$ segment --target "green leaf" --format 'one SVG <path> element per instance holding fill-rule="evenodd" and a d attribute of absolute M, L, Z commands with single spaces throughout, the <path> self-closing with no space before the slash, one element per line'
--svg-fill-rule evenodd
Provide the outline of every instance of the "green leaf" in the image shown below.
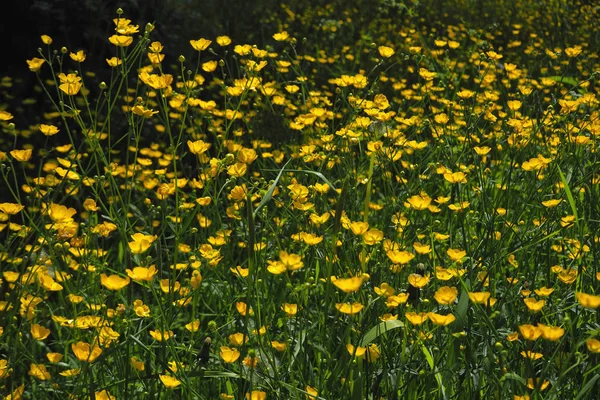
<path fill-rule="evenodd" d="M 592 389 L 596 382 L 600 377 L 600 375 L 596 374 L 593 378 L 588 381 L 578 394 L 575 400 L 578 400 L 582 398 Z"/>
<path fill-rule="evenodd" d="M 575 217 L 575 224 L 579 231 L 579 220 L 576 206 L 575 201 L 566 178 L 560 167 L 557 167 L 566 196 L 572 212 Z"/>
<path fill-rule="evenodd" d="M 404 327 L 404 323 L 400 321 L 396 320 L 389 320 L 380 323 L 374 327 L 369 330 L 364 336 L 360 344 L 361 347 L 364 347 L 371 343 L 378 337 L 382 334 L 388 331 L 395 329 Z"/>
<path fill-rule="evenodd" d="M 578 86 L 579 82 L 573 77 L 559 76 L 550 76 L 549 78 L 559 83 L 563 83 L 574 86 Z"/>
<path fill-rule="evenodd" d="M 501 382 L 504 382 L 506 380 L 513 380 L 518 382 L 524 385 L 527 383 L 526 380 L 519 375 L 515 373 L 512 373 L 508 372 L 510 373 L 505 373 L 500 379 Z"/>
<path fill-rule="evenodd" d="M 315 175 L 318 177 L 324 182 L 331 188 L 336 191 L 335 187 L 322 173 L 314 171 L 308 170 L 289 170 L 287 171 L 294 172 L 302 172 Z"/>
<path fill-rule="evenodd" d="M 253 216 L 255 217 L 260 209 L 271 199 L 278 182 L 282 175 L 286 167 L 291 161 L 291 159 L 286 162 L 286 163 L 281 169 L 278 174 L 272 185 L 269 188 L 267 192 L 255 210 L 254 209 Z"/>

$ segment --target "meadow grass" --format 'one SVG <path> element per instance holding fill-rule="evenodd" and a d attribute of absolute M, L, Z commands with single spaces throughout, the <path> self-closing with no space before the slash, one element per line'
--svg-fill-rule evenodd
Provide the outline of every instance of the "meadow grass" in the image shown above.
<path fill-rule="evenodd" d="M 45 100 L 34 105 L 43 111 L 31 116 L 34 100 L 9 97 L 15 81 L 2 78 L 0 177 L 4 202 L 0 204 L 0 394 L 6 398 L 185 399 L 588 399 L 598 390 L 600 279 L 600 140 L 598 32 L 592 29 L 600 11 L 585 2 L 521 2 L 515 9 L 510 2 L 400 2 L 356 2 L 356 7 L 317 6 L 301 1 L 264 14 L 264 22 L 278 28 L 259 46 L 224 36 L 190 39 L 189 53 L 170 60 L 163 55 L 170 44 L 153 41 L 154 24 L 132 21 L 119 8 L 109 40 L 115 55 L 93 71 L 86 63 L 86 52 L 68 49 L 42 35 L 39 53 L 26 61 Z"/>

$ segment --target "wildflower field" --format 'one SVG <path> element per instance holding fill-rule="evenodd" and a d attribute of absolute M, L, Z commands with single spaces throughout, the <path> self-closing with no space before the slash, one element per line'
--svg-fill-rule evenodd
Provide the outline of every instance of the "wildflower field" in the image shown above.
<path fill-rule="evenodd" d="M 183 38 L 187 53 L 170 56 L 169 44 L 152 38 L 161 21 L 131 21 L 125 8 L 116 10 L 105 40 L 113 55 L 95 64 L 86 49 L 70 49 L 45 34 L 21 66 L 34 82 L 30 93 L 22 94 L 20 80 L 5 75 L 0 82 L 0 397 L 8 399 L 595 399 L 600 387 L 600 58 L 600 7 L 589 1 L 335 1 L 324 4 L 302 0 L 264 11 L 256 24 L 273 30 L 254 43 L 229 35 Z"/>

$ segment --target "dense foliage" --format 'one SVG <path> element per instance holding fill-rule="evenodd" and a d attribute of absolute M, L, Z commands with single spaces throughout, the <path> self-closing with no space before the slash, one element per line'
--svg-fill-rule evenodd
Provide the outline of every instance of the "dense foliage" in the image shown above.
<path fill-rule="evenodd" d="M 28 94 L 9 76 L 2 78 L 0 90 L 0 197 L 0 394 L 7 398 L 356 399 L 592 398 L 598 387 L 600 280 L 600 138 L 598 30 L 600 7 L 581 1 L 384 1 L 293 2 L 252 14 L 258 26 L 252 38 L 217 33 L 206 37 L 153 36 L 169 29 L 159 21 L 135 21 L 119 8 L 101 45 L 112 52 L 98 63 L 87 50 L 71 49 L 44 34 L 25 65 L 36 82 Z"/>

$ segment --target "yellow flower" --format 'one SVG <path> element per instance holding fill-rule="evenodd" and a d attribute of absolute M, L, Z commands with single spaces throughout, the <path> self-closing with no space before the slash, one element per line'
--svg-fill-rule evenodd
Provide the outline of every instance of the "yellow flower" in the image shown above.
<path fill-rule="evenodd" d="M 428 209 L 431 204 L 431 198 L 427 194 L 423 193 L 419 195 L 414 195 L 407 199 L 404 205 L 415 210 L 423 210 Z"/>
<path fill-rule="evenodd" d="M 20 162 L 26 162 L 31 158 L 32 154 L 32 149 L 24 149 L 20 150 L 14 150 L 10 151 L 11 156 L 17 161 Z"/>
<path fill-rule="evenodd" d="M 58 133 L 60 131 L 59 130 L 56 126 L 52 125 L 40 124 L 39 129 L 45 136 L 52 136 Z"/>
<path fill-rule="evenodd" d="M 8 361 L 3 359 L 0 359 L 0 379 L 3 379 L 8 377 L 12 371 L 12 369 L 10 368 L 8 368 Z"/>
<path fill-rule="evenodd" d="M 152 330 L 148 332 L 150 333 L 150 334 L 156 341 L 161 342 L 164 340 L 168 340 L 174 336 L 173 330 L 163 331 L 165 332 L 157 330 Z"/>
<path fill-rule="evenodd" d="M 29 375 L 34 377 L 40 380 L 49 380 L 51 377 L 50 373 L 47 371 L 46 367 L 42 364 L 35 364 L 31 363 L 30 368 Z"/>
<path fill-rule="evenodd" d="M 540 353 L 539 353 L 528 350 L 529 351 L 521 351 L 520 353 L 523 357 L 528 358 L 532 360 L 536 360 L 542 358 L 544 354 Z"/>
<path fill-rule="evenodd" d="M 112 395 L 106 389 L 101 391 L 95 392 L 95 396 L 94 400 L 116 400 L 116 397 Z"/>
<path fill-rule="evenodd" d="M 133 241 L 128 243 L 130 249 L 133 254 L 139 254 L 143 253 L 149 249 L 153 242 L 157 239 L 157 235 L 145 235 L 139 232 L 131 235 Z"/>
<path fill-rule="evenodd" d="M 63 286 L 58 283 L 50 276 L 45 274 L 42 274 L 38 276 L 39 281 L 43 288 L 48 291 L 59 291 L 63 290 Z"/>
<path fill-rule="evenodd" d="M 234 363 L 240 357 L 240 353 L 237 349 L 228 347 L 226 346 L 221 346 L 220 349 L 220 356 L 226 364 L 227 363 Z"/>
<path fill-rule="evenodd" d="M 586 340 L 586 346 L 589 351 L 595 353 L 600 353 L 600 341 L 596 339 L 591 338 L 591 339 Z"/>
<path fill-rule="evenodd" d="M 541 336 L 542 332 L 538 327 L 529 324 L 519 325 L 519 330 L 521 334 L 525 340 L 530 340 L 534 341 L 536 340 Z"/>
<path fill-rule="evenodd" d="M 55 353 L 51 352 L 52 353 L 47 353 L 46 356 L 49 361 L 50 362 L 54 364 L 60 362 L 63 358 L 63 354 L 59 353 Z"/>
<path fill-rule="evenodd" d="M 41 39 L 42 41 L 45 45 L 49 45 L 52 44 L 53 41 L 51 37 L 47 35 L 41 35 Z"/>
<path fill-rule="evenodd" d="M 399 264 L 401 265 L 406 264 L 415 257 L 415 255 L 407 251 L 393 250 L 388 250 L 386 253 L 387 256 L 393 264 Z"/>
<path fill-rule="evenodd" d="M 129 277 L 125 278 L 121 278 L 120 276 L 113 274 L 109 276 L 103 273 L 100 277 L 102 286 L 106 287 L 108 289 L 113 291 L 117 291 L 122 289 L 127 286 L 131 282 Z"/>
<path fill-rule="evenodd" d="M 361 286 L 363 281 L 363 277 L 359 276 L 350 278 L 339 279 L 332 275 L 331 279 L 332 283 L 339 289 L 346 293 L 350 293 L 355 292 L 359 290 Z"/>
<path fill-rule="evenodd" d="M 466 176 L 464 172 L 458 171 L 460 172 L 447 172 L 443 174 L 444 179 L 449 182 L 454 184 L 455 183 L 467 183 L 467 181 Z"/>
<path fill-rule="evenodd" d="M 173 377 L 166 375 L 159 375 L 159 378 L 164 385 L 168 388 L 174 388 L 180 385 L 181 381 Z"/>
<path fill-rule="evenodd" d="M 406 312 L 405 314 L 405 318 L 415 325 L 420 325 L 429 319 L 428 313 L 422 312 L 418 314 L 414 312 Z"/>
<path fill-rule="evenodd" d="M 413 273 L 408 276 L 408 281 L 410 285 L 416 288 L 422 288 L 428 284 L 430 280 L 430 279 L 429 275 L 422 276 L 422 275 Z"/>
<path fill-rule="evenodd" d="M 218 65 L 218 62 L 215 60 L 211 60 L 213 61 L 209 61 L 202 64 L 202 70 L 206 72 L 214 72 L 216 69 Z"/>
<path fill-rule="evenodd" d="M 250 393 L 247 393 L 246 395 L 246 399 L 249 400 L 265 400 L 267 395 L 266 392 L 262 391 L 254 390 Z"/>
<path fill-rule="evenodd" d="M 80 342 L 71 345 L 72 350 L 78 360 L 84 362 L 92 362 L 98 358 L 102 352 L 102 350 L 98 345 L 91 346 L 88 343 L 80 341 Z"/>
<path fill-rule="evenodd" d="M 413 247 L 418 254 L 427 254 L 431 252 L 431 246 L 429 245 L 416 242 L 414 242 L 413 245 Z"/>
<path fill-rule="evenodd" d="M 122 64 L 122 60 L 120 58 L 114 57 L 110 57 L 112 58 L 106 59 L 107 64 L 111 67 L 115 67 L 120 65 Z"/>
<path fill-rule="evenodd" d="M 490 299 L 491 293 L 489 292 L 468 292 L 469 299 L 474 303 L 477 304 L 487 304 L 489 297 Z"/>
<path fill-rule="evenodd" d="M 543 324 L 538 323 L 537 326 L 540 330 L 541 331 L 541 335 L 544 339 L 552 341 L 557 341 L 563 336 L 565 332 L 563 328 L 556 326 L 547 326 Z"/>
<path fill-rule="evenodd" d="M 46 60 L 35 57 L 33 59 L 29 60 L 27 60 L 28 68 L 29 66 L 30 71 L 34 72 L 38 72 L 41 68 L 41 66 L 46 62 L 44 61 Z"/>
<path fill-rule="evenodd" d="M 316 399 L 318 395 L 318 391 L 314 388 L 310 386 L 306 386 L 304 390 L 308 393 L 307 394 L 306 396 L 307 400 L 311 400 Z"/>
<path fill-rule="evenodd" d="M 69 96 L 73 96 L 77 94 L 80 90 L 83 85 L 81 81 L 81 77 L 77 75 L 72 73 L 68 74 L 61 73 L 58 74 L 58 77 L 61 83 L 59 86 L 59 89 Z"/>
<path fill-rule="evenodd" d="M 360 357 L 364 355 L 367 349 L 366 347 L 361 347 L 359 346 L 355 348 L 352 344 L 347 344 L 346 347 L 348 352 L 351 356 Z"/>
<path fill-rule="evenodd" d="M 145 370 L 145 366 L 143 362 L 139 361 L 135 356 L 132 356 L 130 360 L 131 364 L 132 367 L 138 371 L 143 371 Z"/>
<path fill-rule="evenodd" d="M 562 199 L 549 199 L 551 200 L 543 201 L 541 203 L 544 207 L 549 208 L 555 207 L 559 205 L 562 201 Z"/>
<path fill-rule="evenodd" d="M 277 41 L 284 41 L 288 39 L 289 37 L 289 33 L 286 31 L 281 31 L 283 32 L 276 33 L 272 35 L 273 39 Z"/>
<path fill-rule="evenodd" d="M 281 352 L 285 351 L 285 350 L 287 347 L 287 343 L 273 340 L 272 342 L 271 340 L 271 345 L 276 351 Z"/>
<path fill-rule="evenodd" d="M 194 49 L 194 50 L 198 51 L 202 51 L 207 49 L 208 47 L 212 42 L 211 40 L 201 38 L 197 40 L 190 40 L 190 43 Z"/>
<path fill-rule="evenodd" d="M 600 296 L 588 294 L 580 292 L 577 292 L 576 295 L 578 301 L 583 307 L 596 309 L 596 308 L 600 307 Z"/>
<path fill-rule="evenodd" d="M 33 337 L 37 340 L 43 340 L 47 338 L 51 332 L 50 329 L 48 329 L 38 324 L 33 324 L 31 327 L 31 333 Z"/>
<path fill-rule="evenodd" d="M 86 57 L 86 56 L 83 50 L 80 50 L 76 53 L 72 53 L 72 51 L 69 55 L 71 59 L 77 62 L 81 63 L 81 62 L 85 61 Z"/>
<path fill-rule="evenodd" d="M 455 300 L 458 294 L 458 291 L 456 287 L 441 286 L 435 293 L 434 298 L 439 304 L 446 305 L 452 304 Z"/>
<path fill-rule="evenodd" d="M 544 306 L 545 304 L 545 300 L 537 300 L 534 298 L 526 298 L 525 297 L 524 302 L 528 309 L 533 312 L 537 312 L 541 310 Z"/>
<path fill-rule="evenodd" d="M 383 241 L 384 234 L 381 230 L 374 228 L 369 230 L 363 234 L 363 242 L 368 245 L 370 246 L 379 243 L 382 239 Z"/>
<path fill-rule="evenodd" d="M 457 262 L 462 260 L 462 258 L 466 256 L 466 251 L 465 251 L 461 249 L 455 249 L 449 248 L 446 253 L 452 261 L 457 261 Z"/>
<path fill-rule="evenodd" d="M 293 316 L 297 313 L 298 309 L 298 305 L 296 304 L 294 304 L 284 303 L 281 308 L 287 315 L 289 317 Z"/>
<path fill-rule="evenodd" d="M 218 36 L 216 39 L 217 44 L 220 46 L 226 46 L 230 44 L 231 44 L 231 39 L 227 36 Z"/>
<path fill-rule="evenodd" d="M 364 307 L 362 304 L 358 303 L 348 304 L 350 303 L 336 303 L 335 308 L 339 311 L 345 314 L 352 315 L 359 313 L 363 308 Z"/>
<path fill-rule="evenodd" d="M 378 48 L 378 52 L 380 56 L 384 58 L 388 58 L 392 56 L 395 52 L 393 48 L 386 46 L 379 46 Z"/>
<path fill-rule="evenodd" d="M 0 110 L 0 121 L 8 121 L 14 118 L 12 114 L 6 111 L 2 110 Z"/>
<path fill-rule="evenodd" d="M 9 215 L 14 215 L 18 213 L 24 209 L 24 206 L 19 204 L 13 203 L 0 203 L 0 212 L 2 212 Z"/>
<path fill-rule="evenodd" d="M 117 35 L 116 34 L 109 37 L 109 42 L 114 45 L 118 47 L 126 47 L 132 44 L 133 42 L 133 37 L 129 36 L 119 35 Z"/>
<path fill-rule="evenodd" d="M 149 118 L 153 116 L 154 115 L 159 113 L 159 111 L 155 111 L 151 109 L 145 108 L 144 106 L 140 105 L 135 105 L 131 110 L 133 114 L 135 114 L 144 118 Z"/>
<path fill-rule="evenodd" d="M 452 314 L 443 315 L 432 312 L 429 312 L 428 314 L 430 321 L 436 325 L 445 326 L 455 321 L 456 317 Z"/>
<path fill-rule="evenodd" d="M 247 342 L 248 340 L 248 336 L 247 336 L 242 333 L 238 332 L 228 336 L 228 339 L 232 346 L 241 346 Z"/>
<path fill-rule="evenodd" d="M 530 377 L 527 381 L 527 385 L 526 386 L 530 389 L 535 389 L 537 385 L 538 386 L 540 382 L 539 378 L 534 379 Z M 540 386 L 540 391 L 544 390 L 549 386 L 550 382 L 548 381 L 543 381 Z"/>
<path fill-rule="evenodd" d="M 126 268 L 126 272 L 129 277 L 135 281 L 151 281 L 158 271 L 154 265 L 147 268 L 143 267 L 134 267 L 133 270 L 127 269 Z"/>
<path fill-rule="evenodd" d="M 185 325 L 185 327 L 188 331 L 192 332 L 196 332 L 199 330 L 200 322 L 199 320 L 193 320 L 193 321 Z"/>
<path fill-rule="evenodd" d="M 291 254 L 284 251 L 280 251 L 279 256 L 281 264 L 288 270 L 293 271 L 300 269 L 304 266 L 301 256 L 296 254 Z"/>

